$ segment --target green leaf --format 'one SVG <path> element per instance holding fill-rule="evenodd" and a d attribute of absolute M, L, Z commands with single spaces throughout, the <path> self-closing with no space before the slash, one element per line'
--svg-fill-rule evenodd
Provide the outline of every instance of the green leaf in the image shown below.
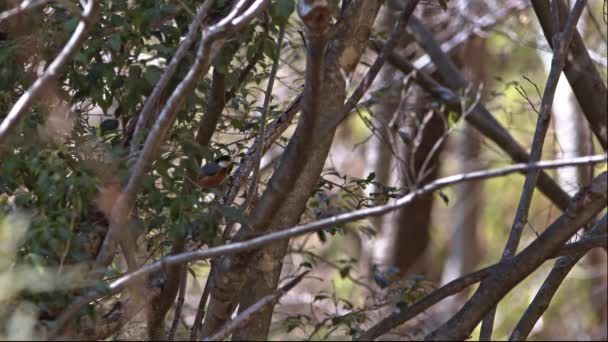
<path fill-rule="evenodd" d="M 115 130 L 119 127 L 119 121 L 115 119 L 107 119 L 103 121 L 102 121 L 100 125 L 100 127 L 101 135 L 105 135 L 108 132 Z"/>
<path fill-rule="evenodd" d="M 450 128 L 457 124 L 459 119 L 460 119 L 460 114 L 454 111 L 450 111 L 448 114 L 448 127 L 450 127 Z"/>
<path fill-rule="evenodd" d="M 108 38 L 107 43 L 110 48 L 111 49 L 116 52 L 119 52 L 122 44 L 121 39 L 119 34 L 114 34 Z"/>
<path fill-rule="evenodd" d="M 277 25 L 281 25 L 285 23 L 295 8 L 295 0 L 277 0 L 272 3 L 271 10 L 271 16 L 273 20 Z"/>
<path fill-rule="evenodd" d="M 66 21 L 63 25 L 64 31 L 66 31 L 68 33 L 72 33 L 76 28 L 79 22 L 79 18 L 75 17 Z"/>
<path fill-rule="evenodd" d="M 369 182 L 375 179 L 376 175 L 375 172 L 372 172 L 367 176 L 366 181 L 368 181 Z"/>
<path fill-rule="evenodd" d="M 162 73 L 161 69 L 155 66 L 148 66 L 145 71 L 144 73 L 144 77 L 150 86 L 154 86 L 156 83 L 160 78 Z"/>

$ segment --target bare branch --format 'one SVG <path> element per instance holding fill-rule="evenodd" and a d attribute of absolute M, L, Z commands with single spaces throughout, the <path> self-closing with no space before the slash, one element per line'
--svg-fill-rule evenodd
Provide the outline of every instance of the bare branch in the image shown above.
<path fill-rule="evenodd" d="M 604 150 L 608 149 L 608 91 L 604 79 L 599 73 L 593 62 L 580 34 L 574 30 L 572 41 L 569 46 L 564 69 L 564 73 L 591 128 Z M 549 45 L 556 51 L 552 37 L 552 18 L 549 1 L 539 0 L 532 0 L 531 4 L 542 28 Z M 557 27 L 563 27 L 568 11 L 568 7 L 563 0 L 553 2 L 558 7 L 560 23 Z"/>
<path fill-rule="evenodd" d="M 205 341 L 220 341 L 226 338 L 236 330 L 243 326 L 252 319 L 254 315 L 266 307 L 275 305 L 283 295 L 284 295 L 298 284 L 309 271 L 305 271 L 293 279 L 284 286 L 277 290 L 272 294 L 264 297 L 253 305 L 248 308 L 232 320 L 224 325 L 219 331 L 209 338 L 201 339 Z"/>
<path fill-rule="evenodd" d="M 490 13 L 478 18 L 465 18 L 469 20 L 468 25 L 462 30 L 461 30 L 448 40 L 442 43 L 440 47 L 443 52 L 448 54 L 458 46 L 466 41 L 477 32 L 490 29 L 513 15 L 524 10 L 530 6 L 528 1 L 517 0 L 500 6 L 497 12 Z M 431 63 L 431 59 L 427 53 L 414 61 L 413 64 L 417 69 L 424 69 Z"/>
<path fill-rule="evenodd" d="M 532 144 L 530 155 L 530 161 L 535 162 L 541 159 L 545 139 L 549 126 L 553 101 L 560 75 L 565 64 L 567 51 L 578 21 L 586 4 L 586 0 L 578 0 L 575 4 L 565 26 L 563 31 L 558 32 L 558 23 L 554 27 L 554 35 L 556 48 L 554 52 L 549 75 L 547 80 Z M 523 230 L 528 220 L 530 205 L 539 174 L 539 170 L 530 170 L 526 175 L 525 181 L 512 227 L 502 256 L 503 260 L 511 258 L 517 251 Z M 491 340 L 494 319 L 496 308 L 494 308 L 487 315 L 482 324 L 480 336 L 480 340 Z M 557 8 L 555 5 L 554 20 L 559 21 L 557 15 Z M 561 0 L 553 0 L 554 5 Z"/>
<path fill-rule="evenodd" d="M 585 254 L 584 252 L 579 252 L 571 256 L 561 258 L 556 261 L 551 271 L 539 289 L 536 295 L 520 319 L 517 325 L 510 336 L 509 340 L 513 341 L 518 340 L 525 340 L 538 320 L 549 306 L 554 295 L 569 272 Z M 604 215 L 604 217 L 598 221 L 580 242 L 590 241 L 593 237 L 604 243 L 607 241 L 605 235 L 599 236 L 606 233 L 608 226 L 608 215 Z M 566 246 L 567 247 L 577 243 L 574 243 Z"/>
<path fill-rule="evenodd" d="M 65 46 L 44 72 L 28 89 L 18 100 L 4 119 L 0 125 L 0 147 L 5 144 L 9 135 L 20 121 L 33 101 L 39 97 L 40 93 L 44 88 L 52 85 L 59 77 L 62 69 L 67 62 L 71 60 L 76 52 L 88 37 L 91 29 L 97 20 L 99 13 L 100 5 L 99 0 L 90 0 L 84 8 L 83 17 L 80 21 L 73 34 Z"/>
<path fill-rule="evenodd" d="M 446 54 L 442 52 L 438 44 L 435 40 L 433 36 L 419 19 L 412 17 L 409 24 L 409 28 L 420 46 L 430 55 L 437 69 L 449 88 L 456 92 L 462 89 L 469 89 L 468 83 Z M 468 121 L 483 134 L 491 139 L 510 155 L 513 160 L 517 162 L 525 162 L 529 161 L 529 156 L 510 134 L 483 105 L 478 104 L 472 113 L 467 116 Z M 565 209 L 568 205 L 570 198 L 551 178 L 542 173 L 538 182 L 542 192 L 556 204 L 561 210 Z M 439 95 L 447 93 L 439 89 Z"/>
<path fill-rule="evenodd" d="M 604 172 L 595 178 L 589 187 L 583 189 L 575 196 L 567 210 L 556 220 L 535 240 L 531 243 L 515 257 L 503 259 L 498 269 L 482 282 L 473 296 L 458 312 L 443 325 L 425 337 L 430 340 L 465 339 L 484 317 L 508 292 L 542 264 L 546 258 L 552 255 L 582 227 L 595 218 L 598 213 L 606 207 L 608 188 L 608 173 Z"/>
<path fill-rule="evenodd" d="M 469 89 L 469 84 L 445 54 L 441 51 L 431 33 L 413 16 L 411 26 L 415 28 L 415 37 L 430 55 L 438 69 L 438 71 L 446 81 L 449 88 L 441 85 L 425 72 L 416 68 L 407 59 L 398 57 L 394 54 L 390 54 L 388 59 L 391 64 L 406 74 L 412 73 L 414 80 L 428 93 L 447 104 L 451 110 L 458 112 L 462 110 L 461 102 L 463 99 L 452 90 Z M 465 116 L 465 120 L 472 125 L 485 136 L 492 140 L 516 162 L 525 162 L 529 161 L 529 155 L 515 140 L 511 135 L 495 118 L 482 103 L 478 103 L 470 115 Z M 566 208 L 571 198 L 545 172 L 539 174 L 538 187 L 552 202 L 562 210 Z M 371 41 L 370 46 L 377 51 L 381 50 L 377 41 Z"/>
<path fill-rule="evenodd" d="M 496 271 L 501 264 L 501 262 L 461 277 L 450 282 L 419 300 L 398 313 L 390 315 L 359 336 L 356 340 L 361 341 L 366 341 L 373 340 L 413 318 L 440 301 L 448 297 L 458 293 L 468 287 L 486 278 Z M 605 237 L 597 237 L 593 238 L 587 238 L 575 243 L 568 244 L 549 257 L 553 258 L 562 256 L 569 259 L 573 253 L 582 253 L 583 255 L 592 248 L 601 247 L 606 244 Z M 515 338 L 515 340 L 523 340 L 520 338 Z"/>
<path fill-rule="evenodd" d="M 167 341 L 174 341 L 174 336 L 178 326 L 181 319 L 182 308 L 185 300 L 185 296 L 187 285 L 187 279 L 188 271 L 185 269 L 180 280 L 179 294 L 175 308 L 175 310 L 173 322 L 169 331 L 167 334 Z"/>
<path fill-rule="evenodd" d="M 409 204 L 417 198 L 445 187 L 464 182 L 497 177 L 530 169 L 545 169 L 579 165 L 584 165 L 607 162 L 608 155 L 597 155 L 595 156 L 575 158 L 566 160 L 556 160 L 525 164 L 516 164 L 508 167 L 492 170 L 480 171 L 450 176 L 437 180 L 411 192 L 391 203 L 337 215 L 329 218 L 275 232 L 241 242 L 236 242 L 200 251 L 189 252 L 165 257 L 154 263 L 141 268 L 122 277 L 113 282 L 109 287 L 111 293 L 117 293 L 138 278 L 160 270 L 171 265 L 212 258 L 223 255 L 232 254 L 255 249 L 270 243 L 321 230 L 325 228 L 358 220 L 370 216 L 381 215 Z M 88 303 L 102 297 L 98 292 L 93 292 L 77 300 L 61 315 L 73 314 Z"/>
<path fill-rule="evenodd" d="M 253 169 L 256 151 L 261 147 L 263 148 L 263 153 L 267 151 L 277 138 L 291 125 L 291 121 L 300 110 L 301 106 L 302 94 L 299 94 L 288 106 L 281 115 L 280 115 L 267 127 L 263 147 L 255 143 L 250 147 L 245 158 L 242 159 L 241 163 L 235 172 L 229 185 L 228 190 L 224 198 L 224 203 L 229 204 L 233 202 L 237 195 L 241 187 Z"/>
<path fill-rule="evenodd" d="M 322 125 L 320 136 L 325 136 L 331 132 L 347 117 L 363 96 L 374 80 L 388 56 L 392 51 L 404 32 L 408 22 L 419 0 L 409 0 L 399 16 L 395 25 L 389 36 L 374 62 L 363 79 L 346 103 Z"/>
<path fill-rule="evenodd" d="M 277 72 L 285 28 L 285 24 L 282 24 L 279 30 L 275 51 L 275 56 L 269 77 L 264 100 L 261 116 L 259 122 L 259 126 L 258 135 L 255 142 L 258 146 L 262 144 L 265 137 L 266 127 L 266 122 L 270 104 L 272 97 L 272 90 Z M 263 149 L 257 149 L 254 158 L 254 164 L 253 173 L 250 186 L 245 200 L 242 206 L 243 210 L 247 210 L 257 193 L 257 185 L 259 181 L 261 160 L 263 155 Z M 230 229 L 227 228 L 224 233 L 225 238 L 230 237 Z"/>

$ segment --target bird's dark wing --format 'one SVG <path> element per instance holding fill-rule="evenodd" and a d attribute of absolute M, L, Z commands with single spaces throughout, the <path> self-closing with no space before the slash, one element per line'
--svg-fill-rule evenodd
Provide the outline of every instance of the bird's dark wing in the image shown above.
<path fill-rule="evenodd" d="M 201 168 L 202 174 L 202 176 L 212 176 L 220 172 L 221 168 L 218 164 L 214 163 L 207 163 Z"/>

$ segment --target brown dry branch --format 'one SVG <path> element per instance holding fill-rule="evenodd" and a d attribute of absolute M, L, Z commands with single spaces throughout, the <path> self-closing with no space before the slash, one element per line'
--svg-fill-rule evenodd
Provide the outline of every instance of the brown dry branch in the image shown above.
<path fill-rule="evenodd" d="M 503 260 L 498 268 L 489 277 L 485 279 L 471 298 L 453 317 L 425 338 L 429 340 L 444 340 L 463 339 L 467 338 L 475 327 L 510 290 L 541 265 L 548 256 L 552 255 L 582 227 L 594 219 L 598 213 L 606 207 L 608 187 L 608 174 L 604 172 L 595 178 L 589 187 L 582 189 L 573 199 L 568 209 L 543 232 L 540 236 L 514 257 Z"/>
<path fill-rule="evenodd" d="M 468 83 L 446 54 L 442 52 L 440 47 L 426 27 L 415 17 L 411 17 L 409 27 L 419 45 L 428 53 L 442 78 L 446 83 L 448 88 L 432 85 L 437 83 L 420 71 L 416 71 L 416 75 L 420 75 L 420 80 L 428 85 L 421 84 L 426 89 L 432 89 L 432 93 L 448 103 L 458 98 L 452 95 L 463 89 L 469 89 Z M 516 162 L 529 162 L 529 154 L 517 142 L 512 136 L 487 109 L 482 103 L 478 103 L 471 114 L 464 118 L 484 135 L 492 140 Z M 563 210 L 567 207 L 570 199 L 567 193 L 563 191 L 559 185 L 546 174 L 540 173 L 538 181 L 538 187 L 556 206 Z M 453 110 L 460 111 L 460 101 L 456 101 Z M 407 66 L 408 62 L 403 60 L 400 65 Z"/>
<path fill-rule="evenodd" d="M 549 126 L 552 113 L 552 106 L 559 79 L 566 61 L 566 54 L 569 49 L 569 45 L 576 30 L 576 25 L 586 4 L 586 0 L 577 0 L 568 18 L 566 25 L 562 31 L 555 29 L 553 37 L 556 47 L 554 51 L 550 72 L 546 83 L 530 153 L 530 161 L 535 162 L 541 159 L 545 139 Z M 502 260 L 507 260 L 516 254 L 525 225 L 528 221 L 529 211 L 534 191 L 539 175 L 539 170 L 531 170 L 527 173 L 511 230 L 502 255 Z M 485 316 L 481 329 L 480 340 L 491 340 L 496 307 Z M 554 26 L 557 28 L 557 18 Z M 553 0 L 554 4 L 558 2 Z"/>
<path fill-rule="evenodd" d="M 536 295 L 520 319 L 508 340 L 514 341 L 527 339 L 535 324 L 548 307 L 554 295 L 569 272 L 586 253 L 580 252 L 573 255 L 559 258 L 555 263 L 551 271 L 539 289 Z M 585 241 L 594 238 L 606 242 L 606 235 L 600 234 L 606 234 L 608 222 L 608 216 L 604 215 L 585 235 L 581 241 Z"/>
<path fill-rule="evenodd" d="M 6 143 L 9 136 L 27 111 L 30 106 L 39 96 L 42 91 L 46 88 L 54 85 L 60 75 L 63 68 L 73 57 L 81 46 L 88 38 L 92 28 L 95 24 L 100 10 L 100 4 L 98 0 L 89 0 L 84 7 L 82 17 L 73 34 L 62 50 L 43 73 L 24 93 L 13 106 L 5 118 L 0 124 L 0 147 Z"/>
<path fill-rule="evenodd" d="M 574 29 L 572 40 L 568 47 L 564 68 L 564 73 L 584 114 L 591 128 L 604 150 L 608 149 L 608 89 L 592 60 L 580 34 Z M 557 52 L 557 49 L 552 38 L 552 28 L 553 22 L 549 2 L 544 0 L 531 0 L 532 6 L 550 46 Z M 553 1 L 557 9 L 559 22 L 554 24 L 557 28 L 565 25 L 569 7 L 561 0 Z"/>
<path fill-rule="evenodd" d="M 608 158 L 606 155 L 583 157 L 560 161 L 548 161 L 526 164 L 516 164 L 502 169 L 480 171 L 446 177 L 435 181 L 396 200 L 395 202 L 363 209 L 338 215 L 310 223 L 267 234 L 241 242 L 236 242 L 200 251 L 195 251 L 164 257 L 152 264 L 147 265 L 116 280 L 109 285 L 110 293 L 118 293 L 137 279 L 166 268 L 167 266 L 184 263 L 196 260 L 202 260 L 229 254 L 233 254 L 258 248 L 270 243 L 318 231 L 328 227 L 358 220 L 366 217 L 381 215 L 409 204 L 417 198 L 445 187 L 464 182 L 498 177 L 532 168 L 539 168 L 544 169 L 578 165 L 584 165 L 607 162 Z M 94 291 L 77 299 L 63 315 L 76 312 L 88 303 L 108 295 Z M 50 336 L 56 336 L 53 332 Z"/>

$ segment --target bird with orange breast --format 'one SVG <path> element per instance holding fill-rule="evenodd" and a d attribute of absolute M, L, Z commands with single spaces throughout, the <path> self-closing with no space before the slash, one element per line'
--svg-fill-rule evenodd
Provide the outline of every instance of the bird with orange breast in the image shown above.
<path fill-rule="evenodd" d="M 202 188 L 212 188 L 220 186 L 226 179 L 230 173 L 233 166 L 232 158 L 228 155 L 224 155 L 219 157 L 213 162 L 206 163 L 202 168 L 199 176 L 198 183 Z"/>

